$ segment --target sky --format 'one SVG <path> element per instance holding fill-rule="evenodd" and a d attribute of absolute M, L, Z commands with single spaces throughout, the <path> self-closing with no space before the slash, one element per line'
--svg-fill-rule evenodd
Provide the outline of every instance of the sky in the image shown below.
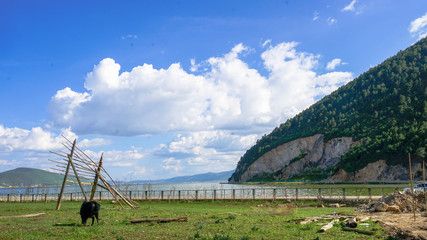
<path fill-rule="evenodd" d="M 0 172 L 20 167 L 29 167 L 50 170 L 56 166 L 47 159 L 59 160 L 51 151 L 58 152 L 65 151 L 63 135 L 72 140 L 77 138 L 78 146 L 97 162 L 103 152 L 104 166 L 113 178 L 121 180 L 163 179 L 177 176 L 233 170 L 240 158 L 260 137 L 346 83 L 427 35 L 427 0 L 400 1 L 388 0 L 377 1 L 363 0 L 310 1 L 282 0 L 253 1 L 249 0 L 123 1 L 41 1 L 0 0 Z"/>

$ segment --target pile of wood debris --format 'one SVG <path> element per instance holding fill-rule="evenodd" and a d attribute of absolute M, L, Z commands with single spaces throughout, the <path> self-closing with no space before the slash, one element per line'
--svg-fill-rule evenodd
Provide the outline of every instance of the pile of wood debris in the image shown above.
<path fill-rule="evenodd" d="M 294 222 L 298 224 L 306 224 L 314 222 L 327 220 L 330 221 L 328 224 L 322 226 L 319 230 L 321 232 L 327 231 L 333 227 L 335 223 L 340 222 L 343 230 L 348 231 L 352 231 L 365 234 L 371 235 L 375 234 L 375 231 L 366 230 L 357 228 L 358 224 L 362 223 L 370 219 L 370 217 L 366 217 L 360 218 L 353 215 L 341 212 L 339 213 L 333 213 L 328 215 L 317 217 L 310 217 L 299 219 L 294 219 L 289 222 Z"/>
<path fill-rule="evenodd" d="M 416 212 L 426 211 L 426 202 L 424 192 L 420 191 L 414 191 L 414 195 L 412 195 L 411 191 L 404 191 L 406 192 L 398 191 L 393 192 L 393 193 L 386 195 L 379 199 L 368 204 L 364 204 L 359 206 L 356 210 L 363 212 L 385 212 L 404 213 L 408 213 L 413 211 L 414 205 Z"/>

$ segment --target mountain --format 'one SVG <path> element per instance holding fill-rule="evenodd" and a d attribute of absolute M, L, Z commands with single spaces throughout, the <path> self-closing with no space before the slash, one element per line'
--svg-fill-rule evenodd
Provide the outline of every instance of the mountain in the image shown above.
<path fill-rule="evenodd" d="M 10 186 L 21 187 L 41 185 L 45 186 L 48 185 L 61 185 L 63 181 L 63 176 L 59 174 L 53 173 L 38 169 L 30 168 L 18 168 L 11 170 L 0 173 L 0 186 Z"/>
<path fill-rule="evenodd" d="M 408 170 L 408 154 L 411 153 L 416 169 L 415 175 L 420 177 L 420 164 L 426 155 L 427 103 L 427 37 L 367 71 L 302 112 L 274 129 L 270 134 L 264 136 L 242 156 L 229 182 L 241 182 L 253 180 L 322 179 L 333 179 L 338 181 L 371 180 L 388 180 L 409 179 Z"/>
<path fill-rule="evenodd" d="M 216 173 L 208 172 L 210 173 L 201 174 L 186 176 L 173 177 L 173 178 L 158 180 L 139 180 L 131 181 L 131 183 L 149 183 L 147 182 L 154 183 L 172 183 L 193 182 L 214 181 L 225 181 L 229 179 L 232 174 L 233 174 L 234 170 L 230 170 L 232 171 L 228 171 Z"/>

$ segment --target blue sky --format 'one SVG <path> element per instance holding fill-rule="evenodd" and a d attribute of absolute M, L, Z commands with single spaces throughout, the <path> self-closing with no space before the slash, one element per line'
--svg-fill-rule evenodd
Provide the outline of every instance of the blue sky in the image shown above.
<path fill-rule="evenodd" d="M 367 1 L 362 0 L 330 1 L 287 1 L 0 1 L 0 172 L 19 167 L 34 167 L 48 170 L 55 165 L 47 160 L 57 158 L 48 151 L 61 151 L 62 134 L 72 138 L 78 137 L 79 145 L 95 160 L 104 152 L 105 168 L 115 178 L 123 180 L 157 179 L 208 172 L 216 172 L 234 169 L 240 157 L 261 136 L 331 92 L 389 57 L 406 48 L 427 34 L 427 2 L 423 0 L 403 1 Z"/>

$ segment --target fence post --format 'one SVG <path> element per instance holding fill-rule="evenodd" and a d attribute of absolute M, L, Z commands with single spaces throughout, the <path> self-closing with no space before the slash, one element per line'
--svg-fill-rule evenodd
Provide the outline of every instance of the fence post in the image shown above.
<path fill-rule="evenodd" d="M 255 190 L 256 189 L 252 189 L 253 199 L 254 201 L 256 199 Z"/>
<path fill-rule="evenodd" d="M 7 202 L 11 201 L 10 200 L 10 194 L 7 194 Z"/>
<path fill-rule="evenodd" d="M 161 200 L 165 199 L 164 198 L 164 191 L 161 191 Z"/>
<path fill-rule="evenodd" d="M 73 193 L 70 193 L 70 201 L 73 201 Z"/>
<path fill-rule="evenodd" d="M 321 200 L 322 198 L 322 193 L 321 188 L 318 188 L 318 199 Z"/>
<path fill-rule="evenodd" d="M 197 201 L 198 199 L 198 190 L 195 191 L 195 197 Z"/>
<path fill-rule="evenodd" d="M 274 188 L 273 191 L 273 201 L 276 201 L 276 188 Z"/>
<path fill-rule="evenodd" d="M 232 192 L 232 199 L 235 200 L 235 189 L 233 189 Z"/>
<path fill-rule="evenodd" d="M 343 200 L 347 199 L 346 198 L 346 190 L 347 189 L 343 188 L 342 189 Z"/>
<path fill-rule="evenodd" d="M 101 201 L 102 197 L 102 193 L 103 192 L 99 191 L 99 201 Z"/>
<path fill-rule="evenodd" d="M 47 194 L 45 194 L 45 202 L 47 202 Z"/>
<path fill-rule="evenodd" d="M 371 188 L 368 188 L 369 201 L 370 200 L 372 200 L 372 193 Z"/>
<path fill-rule="evenodd" d="M 299 190 L 297 187 L 295 190 L 295 199 L 298 200 L 298 194 Z"/>
<path fill-rule="evenodd" d="M 216 201 L 217 196 L 217 192 L 215 189 L 213 192 L 213 201 Z"/>
<path fill-rule="evenodd" d="M 132 191 L 129 191 L 129 199 L 132 200 Z"/>
<path fill-rule="evenodd" d="M 34 194 L 32 194 L 32 202 L 34 202 Z"/>

